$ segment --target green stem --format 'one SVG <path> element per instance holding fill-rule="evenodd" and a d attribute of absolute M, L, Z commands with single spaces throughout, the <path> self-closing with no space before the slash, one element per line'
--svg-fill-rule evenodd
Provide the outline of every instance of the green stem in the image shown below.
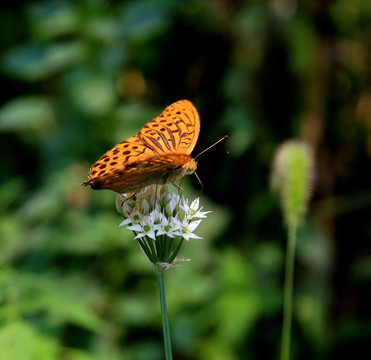
<path fill-rule="evenodd" d="M 156 257 L 154 251 L 151 251 L 151 247 L 149 246 L 147 240 L 137 239 L 139 244 L 141 248 L 147 256 L 150 261 L 155 264 L 156 262 Z"/>
<path fill-rule="evenodd" d="M 168 262 L 171 264 L 174 260 L 177 255 L 178 254 L 183 242 L 184 238 L 181 238 L 178 245 L 172 255 L 169 259 Z"/>
<path fill-rule="evenodd" d="M 296 236 L 296 232 L 297 228 L 296 223 L 291 223 L 288 227 L 288 240 L 286 256 L 285 275 L 284 299 L 282 336 L 281 345 L 281 360 L 289 360 L 290 356 L 291 332 L 292 315 L 293 293 L 294 266 L 295 252 Z"/>
<path fill-rule="evenodd" d="M 164 343 L 166 360 L 172 360 L 172 353 L 171 348 L 170 333 L 168 319 L 166 302 L 165 291 L 164 272 L 158 272 L 158 280 L 159 284 L 160 300 L 161 307 L 162 323 L 163 327 Z"/>
<path fill-rule="evenodd" d="M 166 248 L 165 253 L 165 259 L 167 259 L 167 261 L 167 262 L 172 263 L 168 259 L 170 259 L 170 256 L 172 252 L 173 243 L 174 239 L 169 237 L 167 237 L 167 239 L 165 241 Z"/>

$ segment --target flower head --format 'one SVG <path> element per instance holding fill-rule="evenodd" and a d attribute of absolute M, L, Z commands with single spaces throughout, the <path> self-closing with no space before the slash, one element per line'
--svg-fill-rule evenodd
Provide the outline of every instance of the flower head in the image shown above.
<path fill-rule="evenodd" d="M 157 195 L 156 186 L 150 186 L 134 194 L 128 194 L 118 195 L 116 201 L 116 205 L 118 209 L 123 215 L 125 219 L 121 222 L 120 226 L 125 226 L 136 234 L 134 239 L 138 240 L 140 246 L 147 257 L 155 266 L 158 271 L 162 271 L 175 266 L 173 262 L 180 261 L 184 261 L 184 258 L 178 254 L 183 240 L 196 239 L 203 239 L 194 233 L 194 232 L 202 221 L 210 211 L 202 211 L 198 197 L 189 206 L 188 201 L 181 197 L 175 192 L 170 193 L 165 184 Z"/>

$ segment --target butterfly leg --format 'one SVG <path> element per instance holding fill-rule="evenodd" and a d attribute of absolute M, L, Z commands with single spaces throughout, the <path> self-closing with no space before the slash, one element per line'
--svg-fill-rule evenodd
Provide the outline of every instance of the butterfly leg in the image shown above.
<path fill-rule="evenodd" d="M 130 196 L 126 198 L 121 194 L 117 193 L 116 196 L 116 208 L 119 213 L 123 212 L 125 216 L 125 210 L 123 209 L 123 205 L 124 205 L 126 201 L 132 198 L 136 195 L 137 191 Z"/>
<path fill-rule="evenodd" d="M 183 179 L 182 177 L 179 184 L 179 185 L 174 182 L 171 183 L 178 189 L 178 195 L 181 197 L 183 193 L 183 188 L 181 186 Z"/>
<path fill-rule="evenodd" d="M 180 198 L 179 201 L 180 203 L 180 200 L 183 194 L 183 188 L 179 185 L 174 182 L 172 182 L 173 185 L 178 188 L 178 194 Z"/>
<path fill-rule="evenodd" d="M 127 201 L 133 198 L 137 195 L 138 191 L 135 192 L 127 198 L 122 202 L 122 205 Z"/>

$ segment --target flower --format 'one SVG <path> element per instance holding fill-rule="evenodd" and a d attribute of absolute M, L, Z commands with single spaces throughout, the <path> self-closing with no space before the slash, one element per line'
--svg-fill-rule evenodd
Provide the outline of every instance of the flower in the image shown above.
<path fill-rule="evenodd" d="M 181 236 L 188 241 L 190 238 L 201 239 L 203 238 L 196 235 L 192 232 L 198 227 L 201 222 L 201 219 L 189 223 L 187 222 L 184 223 L 182 228 L 177 232 L 175 233 L 180 236 Z"/>
<path fill-rule="evenodd" d="M 178 231 L 182 226 L 182 222 L 177 219 L 173 217 L 168 218 L 162 214 L 160 221 L 161 226 L 157 232 L 157 236 L 161 235 L 165 235 L 169 237 L 174 238 L 177 234 L 178 236 Z"/>
<path fill-rule="evenodd" d="M 156 220 L 159 218 L 159 214 L 157 210 L 153 210 L 149 215 L 146 215 L 141 218 L 139 223 L 134 224 L 127 227 L 127 229 L 134 231 L 136 235 L 134 239 L 143 238 L 141 237 L 147 236 L 155 241 L 156 239 L 155 231 L 158 230 L 159 226 L 155 224 Z"/>
<path fill-rule="evenodd" d="M 175 192 L 170 193 L 166 185 L 163 185 L 158 195 L 156 186 L 150 186 L 134 194 L 126 194 L 118 195 L 116 201 L 117 209 L 123 214 L 124 220 L 119 224 L 134 232 L 135 237 L 146 256 L 155 266 L 158 271 L 162 271 L 175 266 L 173 262 L 188 260 L 178 254 L 182 244 L 183 240 L 198 239 L 203 239 L 194 233 L 198 226 L 210 211 L 202 211 L 198 197 L 189 205 L 188 201 Z"/>
<path fill-rule="evenodd" d="M 188 220 L 190 220 L 194 218 L 199 218 L 199 219 L 208 217 L 205 215 L 211 212 L 211 211 L 202 212 L 202 206 L 199 210 L 199 198 L 197 198 L 192 202 L 191 206 L 188 205 L 188 201 L 183 199 L 183 204 L 181 207 L 184 211 Z"/>

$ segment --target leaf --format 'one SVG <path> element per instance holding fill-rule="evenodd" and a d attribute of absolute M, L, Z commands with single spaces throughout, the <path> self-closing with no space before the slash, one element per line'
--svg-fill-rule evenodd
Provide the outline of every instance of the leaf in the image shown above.
<path fill-rule="evenodd" d="M 48 1 L 30 5 L 28 9 L 28 13 L 30 20 L 31 31 L 33 32 L 34 36 L 40 39 L 47 40 L 72 33 L 78 29 L 81 20 L 76 7 L 72 6 L 66 2 L 58 1 Z"/>
<path fill-rule="evenodd" d="M 31 96 L 30 95 L 16 98 L 8 102 L 0 108 L 0 131 L 33 131 L 44 134 L 49 132 L 55 125 L 55 113 L 50 99 L 43 96 Z"/>
<path fill-rule="evenodd" d="M 167 6 L 172 4 L 170 2 L 162 1 L 156 1 L 146 0 L 148 1 L 134 2 L 130 3 L 130 5 L 125 8 L 122 24 L 122 28 L 125 35 L 134 39 L 142 41 L 146 41 L 152 38 L 164 29 L 168 25 L 167 16 L 167 12 L 164 10 L 169 7 L 164 5 L 165 2 Z"/>
<path fill-rule="evenodd" d="M 67 42 L 44 45 L 35 43 L 25 44 L 11 49 L 2 57 L 1 66 L 2 70 L 9 75 L 22 80 L 32 82 L 44 80 L 60 71 L 65 69 L 70 66 L 81 62 L 87 57 L 87 45 L 80 41 L 65 41 Z"/>

